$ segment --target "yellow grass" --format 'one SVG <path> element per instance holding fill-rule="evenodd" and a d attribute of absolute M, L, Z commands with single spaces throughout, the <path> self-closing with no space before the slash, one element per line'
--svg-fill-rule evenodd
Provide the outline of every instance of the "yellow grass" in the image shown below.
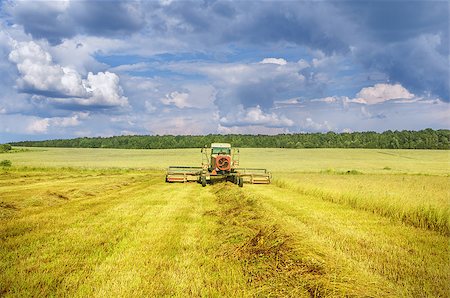
<path fill-rule="evenodd" d="M 450 175 L 450 152 L 442 150 L 392 150 L 370 149 L 283 149 L 265 148 L 255 149 L 244 148 L 239 150 L 241 151 L 241 167 L 259 167 L 268 168 L 275 172 L 312 172 L 329 171 L 336 172 L 354 170 L 366 173 L 396 173 Z M 129 149 L 82 149 L 60 148 L 28 148 L 32 151 L 7 154 L 2 154 L 2 159 L 10 159 L 14 165 L 48 167 L 71 167 L 108 168 L 112 167 L 123 168 L 164 169 L 169 165 L 178 165 L 197 166 L 201 164 L 201 158 L 200 149 L 159 149 L 151 150 Z"/>
<path fill-rule="evenodd" d="M 259 296 L 324 297 L 446 297 L 450 292 L 448 282 L 450 273 L 448 237 L 449 197 L 448 154 L 444 151 L 360 150 L 306 150 L 250 149 L 242 150 L 241 164 L 248 167 L 263 166 L 274 171 L 275 182 L 270 185 L 246 185 L 241 189 L 232 184 L 218 184 L 204 188 L 197 184 L 165 184 L 163 169 L 170 164 L 199 165 L 200 153 L 198 149 L 176 150 L 52 149 L 48 150 L 1 154 L 0 159 L 11 159 L 13 168 L 0 170 L 0 297 L 45 296 L 106 297 L 164 296 L 249 297 Z"/>
<path fill-rule="evenodd" d="M 301 194 L 312 196 L 324 200 L 344 204 L 354 208 L 365 210 L 414 226 L 437 231 L 450 237 L 450 208 L 449 199 L 450 179 L 446 176 L 377 174 L 361 175 L 324 173 L 318 174 L 311 173 L 295 174 L 284 174 L 278 174 L 274 182 L 279 187 L 293 190 Z"/>

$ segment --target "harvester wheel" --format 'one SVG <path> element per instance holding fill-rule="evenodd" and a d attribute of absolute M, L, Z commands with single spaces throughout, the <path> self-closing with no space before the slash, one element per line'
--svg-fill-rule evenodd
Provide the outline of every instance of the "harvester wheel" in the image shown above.
<path fill-rule="evenodd" d="M 206 180 L 206 178 L 207 177 L 203 176 L 202 175 L 201 180 L 202 187 L 205 187 L 207 183 Z"/>
<path fill-rule="evenodd" d="M 244 182 L 243 178 L 238 177 L 237 179 L 238 179 L 237 185 L 238 183 L 239 187 L 243 187 L 243 182 Z"/>

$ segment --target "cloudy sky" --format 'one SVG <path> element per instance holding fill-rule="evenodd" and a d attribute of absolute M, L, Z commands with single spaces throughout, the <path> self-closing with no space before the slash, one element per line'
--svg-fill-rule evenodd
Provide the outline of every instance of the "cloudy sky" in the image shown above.
<path fill-rule="evenodd" d="M 271 134 L 296 132 L 414 130 L 429 128 L 450 128 L 449 53 L 449 5 L 447 1 L 221 1 L 58 1 L 6 1 L 0 3 L 0 142 L 130 134 L 160 134 L 256 133 Z"/>

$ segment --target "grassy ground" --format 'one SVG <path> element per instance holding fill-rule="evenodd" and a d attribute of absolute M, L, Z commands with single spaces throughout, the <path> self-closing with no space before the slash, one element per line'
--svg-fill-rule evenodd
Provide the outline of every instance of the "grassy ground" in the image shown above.
<path fill-rule="evenodd" d="M 241 167 L 263 167 L 275 172 L 287 171 L 291 172 L 318 172 L 322 171 L 335 172 L 357 171 L 365 173 L 379 173 L 384 174 L 397 173 L 445 175 L 450 175 L 450 152 L 442 150 L 397 150 L 363 149 L 254 149 L 245 148 L 241 150 Z M 72 167 L 105 168 L 113 167 L 124 168 L 165 169 L 170 165 L 200 166 L 201 162 L 201 156 L 200 149 L 129 150 L 123 149 L 79 149 L 57 148 L 28 148 L 32 151 L 3 154 L 1 158 L 11 160 L 16 165 L 46 167 Z"/>
<path fill-rule="evenodd" d="M 243 296 L 340 297 L 344 296 L 369 297 L 448 297 L 450 272 L 448 239 L 449 199 L 448 154 L 442 151 L 395 151 L 349 150 L 345 159 L 345 150 L 293 150 L 253 149 L 241 150 L 243 166 L 272 165 L 275 170 L 275 182 L 270 185 L 245 185 L 242 189 L 230 184 L 217 184 L 203 188 L 197 184 L 165 184 L 163 171 L 151 170 L 173 164 L 183 164 L 198 152 L 194 150 L 172 150 L 165 157 L 162 151 L 65 149 L 51 149 L 47 151 L 34 151 L 0 155 L 0 159 L 11 159 L 16 167 L 0 171 L 0 296 L 126 296 Z M 285 173 L 282 163 L 296 169 L 295 174 Z M 303 153 L 293 162 L 286 152 Z M 274 160 L 261 159 L 267 152 Z M 126 168 L 127 158 L 135 169 Z M 388 159 L 391 170 L 384 169 Z M 169 162 L 172 155 L 177 161 Z"/>
<path fill-rule="evenodd" d="M 308 195 L 319 199 L 342 204 L 355 208 L 372 212 L 406 224 L 439 232 L 450 237 L 450 227 L 449 223 L 450 213 L 449 195 L 450 183 L 449 177 L 428 175 L 370 174 L 353 174 L 313 173 L 295 174 L 279 173 L 274 181 L 276 185 L 284 189 L 290 189 L 302 195 Z"/>

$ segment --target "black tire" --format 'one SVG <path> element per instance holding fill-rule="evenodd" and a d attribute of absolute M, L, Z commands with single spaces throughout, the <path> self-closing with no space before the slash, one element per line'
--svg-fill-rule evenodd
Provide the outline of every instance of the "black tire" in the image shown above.
<path fill-rule="evenodd" d="M 201 180 L 202 187 L 205 187 L 207 183 L 206 178 L 207 177 L 203 176 L 202 175 Z"/>
<path fill-rule="evenodd" d="M 244 180 L 243 179 L 243 178 L 238 177 L 238 185 L 239 187 L 243 187 Z"/>

